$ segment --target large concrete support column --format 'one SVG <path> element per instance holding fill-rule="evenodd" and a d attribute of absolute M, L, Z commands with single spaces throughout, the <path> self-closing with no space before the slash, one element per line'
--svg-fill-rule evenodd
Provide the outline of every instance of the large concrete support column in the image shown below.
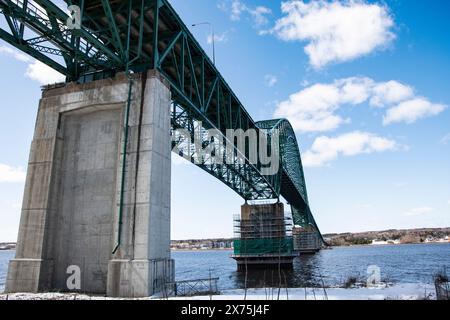
<path fill-rule="evenodd" d="M 16 256 L 10 263 L 6 285 L 6 292 L 35 292 L 51 290 L 87 292 L 127 297 L 149 296 L 163 289 L 163 283 L 174 280 L 174 267 L 170 255 L 170 96 L 169 87 L 157 72 L 150 71 L 146 74 L 132 74 L 131 82 L 123 73 L 114 78 L 79 85 L 71 83 L 61 87 L 45 89 L 40 104 L 30 155 L 22 211 Z M 67 287 L 68 269 L 71 265 L 79 268 L 81 287 L 77 290 Z M 132 90 L 130 96 L 128 134 L 124 137 L 130 82 Z M 124 155 L 123 146 L 126 141 L 126 151 Z M 122 175 L 123 163 L 125 170 Z"/>
<path fill-rule="evenodd" d="M 170 121 L 170 93 L 168 87 L 157 78 L 149 78 L 144 92 L 144 107 L 140 119 L 135 118 L 130 128 L 132 137 L 136 137 L 133 143 L 129 144 L 130 152 L 129 162 L 138 166 L 129 170 L 127 181 L 133 181 L 135 185 L 127 183 L 125 187 L 124 216 L 122 227 L 122 243 L 117 253 L 109 263 L 108 270 L 107 292 L 109 296 L 116 296 L 137 297 L 148 296 L 164 290 L 164 283 L 174 280 L 174 268 L 173 261 L 169 260 L 170 254 L 170 180 L 171 158 Z M 140 127 L 136 124 L 141 121 Z"/>

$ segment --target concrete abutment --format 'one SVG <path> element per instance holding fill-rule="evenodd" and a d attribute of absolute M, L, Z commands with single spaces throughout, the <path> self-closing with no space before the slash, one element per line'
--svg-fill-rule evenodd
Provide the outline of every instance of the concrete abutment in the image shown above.
<path fill-rule="evenodd" d="M 160 292 L 166 282 L 174 281 L 174 264 L 170 257 L 170 184 L 171 162 L 170 113 L 171 98 L 169 86 L 158 72 L 151 70 L 146 73 L 130 75 L 130 79 L 123 73 L 113 78 L 82 84 L 69 83 L 64 86 L 44 89 L 41 99 L 30 154 L 23 202 L 16 257 L 10 262 L 6 284 L 6 292 L 76 291 L 124 297 L 144 297 Z M 68 266 L 79 266 L 81 288 L 75 290 L 67 287 Z M 132 88 L 129 102 L 128 135 L 125 139 L 126 114 L 130 83 Z M 126 142 L 126 153 L 122 151 Z"/>

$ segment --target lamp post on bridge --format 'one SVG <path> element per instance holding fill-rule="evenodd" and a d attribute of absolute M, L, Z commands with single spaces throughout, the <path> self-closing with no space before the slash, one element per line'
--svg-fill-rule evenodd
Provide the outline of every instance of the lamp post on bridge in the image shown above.
<path fill-rule="evenodd" d="M 212 23 L 208 22 L 202 22 L 200 23 L 192 24 L 192 27 L 195 27 L 201 25 L 208 25 L 210 28 L 210 32 L 212 41 L 213 57 L 213 63 L 215 66 L 215 38 L 214 27 Z"/>

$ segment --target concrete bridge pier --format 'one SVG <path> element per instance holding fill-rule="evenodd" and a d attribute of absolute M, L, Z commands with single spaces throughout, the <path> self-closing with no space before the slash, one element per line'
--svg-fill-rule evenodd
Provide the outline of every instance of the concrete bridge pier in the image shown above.
<path fill-rule="evenodd" d="M 131 80 L 123 73 L 114 78 L 82 84 L 71 83 L 57 87 L 44 89 L 40 103 L 30 155 L 22 211 L 16 256 L 10 263 L 6 283 L 6 292 L 74 291 L 124 297 L 142 297 L 151 295 L 163 290 L 165 282 L 174 281 L 174 264 L 170 257 L 170 181 L 171 165 L 170 110 L 171 97 L 168 85 L 157 71 L 131 75 Z M 126 153 L 122 151 L 126 143 Z"/>

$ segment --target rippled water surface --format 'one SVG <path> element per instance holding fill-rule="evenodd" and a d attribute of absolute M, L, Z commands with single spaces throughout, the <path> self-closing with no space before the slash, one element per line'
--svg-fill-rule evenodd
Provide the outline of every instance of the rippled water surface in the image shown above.
<path fill-rule="evenodd" d="M 450 271 L 450 244 L 428 244 L 422 245 L 367 246 L 339 247 L 330 250 L 323 250 L 314 255 L 305 255 L 294 260 L 294 267 L 292 271 L 283 271 L 280 276 L 277 271 L 249 271 L 247 275 L 247 287 L 261 287 L 265 285 L 277 285 L 281 279 L 282 284 L 290 287 L 321 286 L 322 282 L 328 286 L 339 286 L 350 276 L 356 276 L 364 280 L 367 276 L 367 266 L 376 265 L 381 269 L 381 280 L 396 283 L 431 283 L 433 274 L 445 267 Z M 221 289 L 243 288 L 245 284 L 245 273 L 236 271 L 236 265 L 234 260 L 230 258 L 232 251 L 176 251 L 171 254 L 176 262 L 176 275 L 178 280 L 185 279 L 208 278 L 210 269 L 213 277 L 220 277 L 219 284 Z"/>
<path fill-rule="evenodd" d="M 340 285 L 350 276 L 356 276 L 362 279 L 366 277 L 367 266 L 376 265 L 380 267 L 382 280 L 397 283 L 432 283 L 432 274 L 446 267 L 450 273 L 450 244 L 427 244 L 423 245 L 364 246 L 348 247 L 340 247 L 329 250 L 323 250 L 314 255 L 306 255 L 295 259 L 293 270 L 278 272 L 278 270 L 254 271 L 249 271 L 247 275 L 247 287 L 261 287 L 269 285 L 277 285 L 281 282 L 282 286 L 296 287 L 311 286 L 321 286 L 322 282 L 328 286 L 335 286 Z M 245 272 L 236 272 L 236 262 L 230 258 L 232 251 L 174 251 L 171 256 L 175 259 L 177 280 L 195 279 L 213 277 L 219 277 L 219 286 L 221 290 L 225 289 L 244 288 L 246 279 Z M 8 262 L 14 255 L 14 251 L 0 251 L 0 292 L 4 287 Z"/>

